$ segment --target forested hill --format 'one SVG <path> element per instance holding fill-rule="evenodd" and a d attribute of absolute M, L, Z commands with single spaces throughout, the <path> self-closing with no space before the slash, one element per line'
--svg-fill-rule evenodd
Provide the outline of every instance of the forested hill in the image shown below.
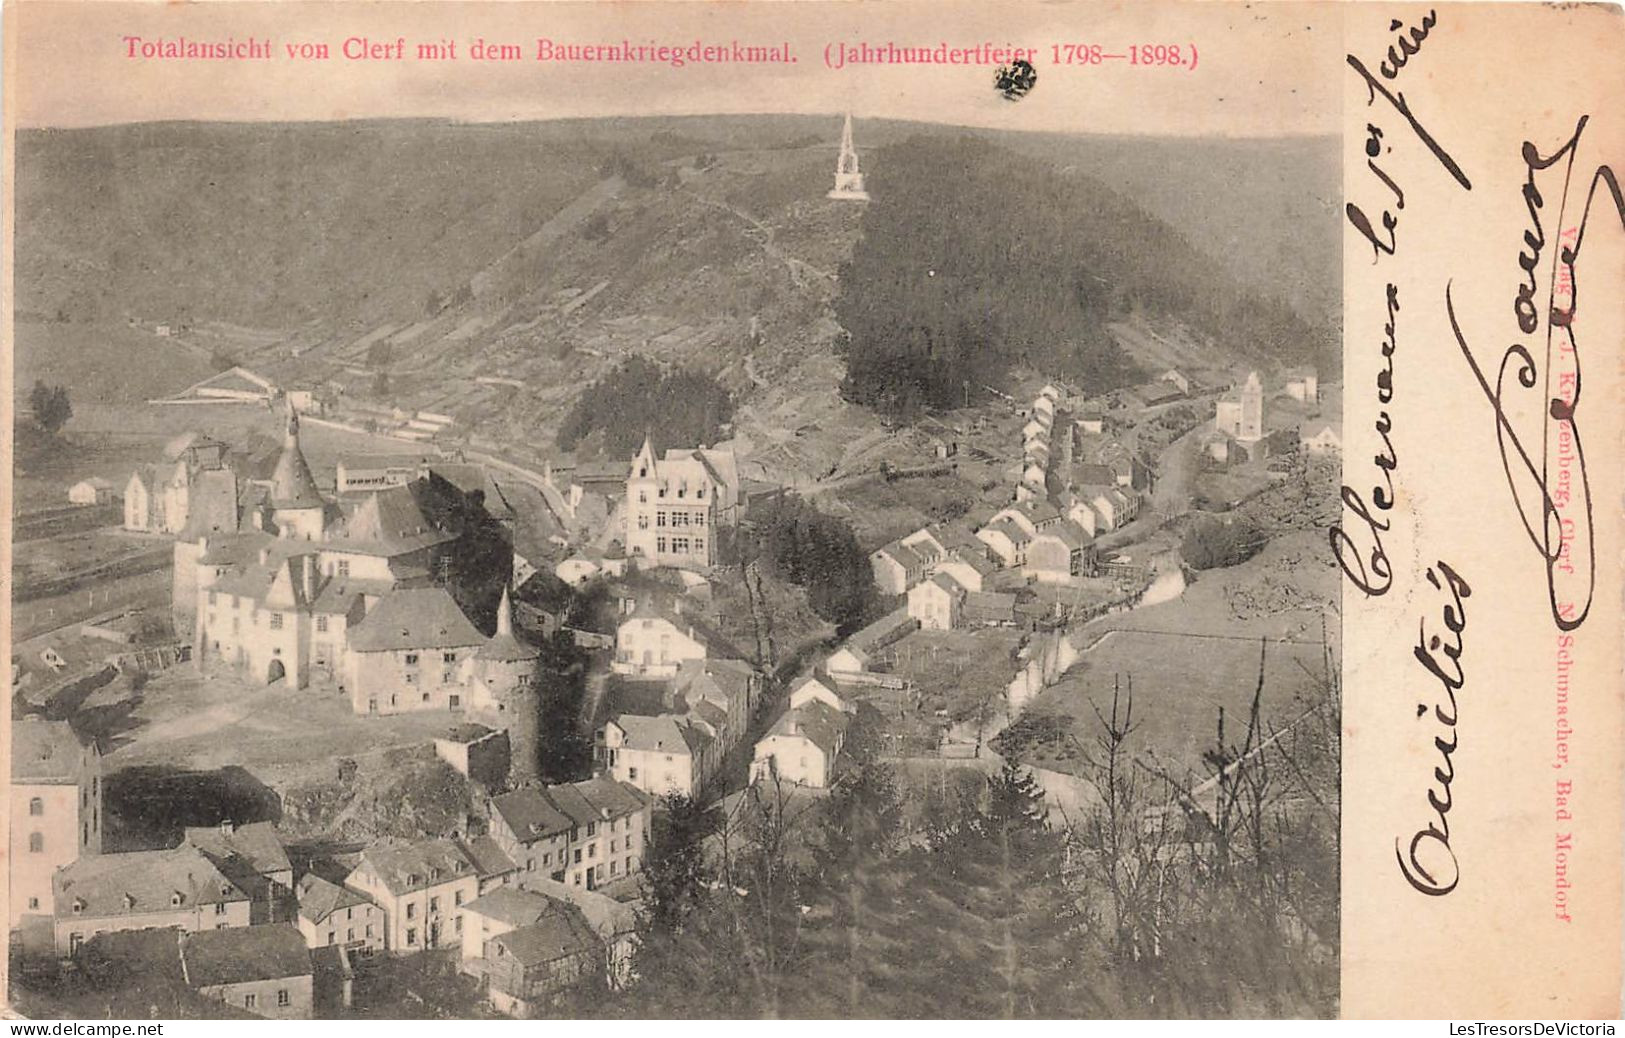
<path fill-rule="evenodd" d="M 928 407 L 952 407 L 962 399 L 967 386 L 997 385 L 1014 364 L 1054 373 L 1095 391 L 1122 386 L 1142 376 L 1108 331 L 1108 324 L 1137 315 L 1153 321 L 1175 321 L 1229 351 L 1281 363 L 1312 362 L 1333 367 L 1331 329 L 1312 327 L 1283 301 L 1263 296 L 1238 282 L 1220 261 L 1196 250 L 1179 232 L 1089 176 L 1066 176 L 1053 166 L 973 137 L 918 137 L 883 148 L 869 161 L 871 195 L 858 244 L 841 274 L 835 314 L 849 337 L 843 348 L 849 372 L 843 388 L 848 398 L 902 418 Z"/>

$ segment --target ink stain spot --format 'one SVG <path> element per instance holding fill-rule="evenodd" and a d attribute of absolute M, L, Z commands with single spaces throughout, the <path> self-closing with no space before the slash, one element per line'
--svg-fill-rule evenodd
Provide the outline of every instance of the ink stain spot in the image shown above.
<path fill-rule="evenodd" d="M 995 88 L 1007 101 L 1018 101 L 1025 97 L 1036 85 L 1037 71 L 1031 63 L 1022 58 L 998 67 L 995 76 Z"/>

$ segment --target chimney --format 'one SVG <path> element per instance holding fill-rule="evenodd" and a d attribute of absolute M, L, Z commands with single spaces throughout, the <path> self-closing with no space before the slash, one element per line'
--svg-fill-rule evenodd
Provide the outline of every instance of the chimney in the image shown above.
<path fill-rule="evenodd" d="M 301 559 L 301 571 L 303 596 L 306 603 L 313 601 L 316 596 L 316 557 L 312 555 L 303 555 Z"/>
<path fill-rule="evenodd" d="M 673 598 L 672 605 L 673 614 L 679 617 L 683 615 L 683 601 L 681 597 Z"/>
<path fill-rule="evenodd" d="M 219 830 L 221 835 L 228 836 L 233 834 L 235 827 L 233 822 L 230 818 L 222 820 L 219 824 Z"/>
<path fill-rule="evenodd" d="M 579 484 L 573 482 L 569 489 L 569 495 L 568 502 L 572 513 L 580 507 L 584 494 L 584 488 Z"/>
<path fill-rule="evenodd" d="M 267 564 L 269 557 L 269 550 L 268 546 L 263 546 L 260 550 L 258 554 L 259 561 L 261 565 Z"/>
<path fill-rule="evenodd" d="M 794 736 L 798 734 L 798 722 L 793 714 L 787 718 L 787 734 Z"/>

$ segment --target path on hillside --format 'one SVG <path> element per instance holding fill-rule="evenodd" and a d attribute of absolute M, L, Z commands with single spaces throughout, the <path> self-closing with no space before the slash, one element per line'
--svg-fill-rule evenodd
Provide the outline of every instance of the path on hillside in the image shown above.
<path fill-rule="evenodd" d="M 750 213 L 728 203 L 707 198 L 695 192 L 689 192 L 701 204 L 729 213 L 747 224 L 761 235 L 760 243 L 764 251 L 771 257 L 785 264 L 798 283 L 807 272 L 832 281 L 837 278 L 833 272 L 823 270 L 786 252 L 775 243 L 775 229 Z"/>

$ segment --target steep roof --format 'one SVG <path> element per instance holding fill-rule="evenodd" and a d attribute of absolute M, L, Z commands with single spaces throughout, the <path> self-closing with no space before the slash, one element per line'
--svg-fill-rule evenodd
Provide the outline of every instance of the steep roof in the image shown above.
<path fill-rule="evenodd" d="M 478 875 L 483 879 L 507 874 L 517 871 L 517 866 L 503 851 L 494 839 L 487 834 L 464 843 L 463 848 L 466 855 L 472 862 Z"/>
<path fill-rule="evenodd" d="M 85 856 L 59 869 L 53 877 L 55 915 L 59 918 L 135 915 L 205 904 L 229 903 L 249 900 L 249 895 L 225 876 L 205 854 L 185 843 L 174 849 Z M 72 910 L 78 901 L 85 905 L 79 913 Z"/>
<path fill-rule="evenodd" d="M 335 550 L 390 557 L 406 554 L 454 539 L 454 534 L 438 527 L 426 515 L 414 491 L 414 483 L 374 490 L 359 500 L 339 528 L 328 540 L 328 545 Z"/>
<path fill-rule="evenodd" d="M 683 731 L 678 718 L 668 713 L 656 716 L 620 715 L 611 720 L 625 733 L 624 744 L 631 749 L 686 755 L 691 754 L 691 746 Z"/>
<path fill-rule="evenodd" d="M 371 900 L 359 891 L 335 884 L 313 873 L 308 873 L 297 883 L 297 896 L 300 915 L 314 923 L 322 922 L 338 910 L 372 904 Z"/>
<path fill-rule="evenodd" d="M 501 486 L 483 466 L 470 463 L 440 461 L 429 464 L 430 472 L 451 484 L 466 495 L 476 492 L 481 494 L 484 509 L 489 516 L 501 520 L 510 520 L 516 517 L 516 512 Z"/>
<path fill-rule="evenodd" d="M 83 760 L 84 750 L 91 740 L 80 735 L 65 721 L 51 721 L 37 715 L 29 715 L 12 721 L 12 746 L 11 777 L 15 784 L 77 784 Z"/>
<path fill-rule="evenodd" d="M 1092 540 L 1073 522 L 1069 520 L 1041 530 L 1035 535 L 1033 540 L 1052 539 L 1058 540 L 1070 550 L 1076 550 L 1084 547 Z"/>
<path fill-rule="evenodd" d="M 298 415 L 290 410 L 282 450 L 271 478 L 271 503 L 274 508 L 302 508 L 323 507 L 325 503 L 301 449 L 298 438 Z"/>
<path fill-rule="evenodd" d="M 531 924 L 554 910 L 555 902 L 546 895 L 510 886 L 501 886 L 463 905 L 464 911 L 517 927 Z"/>
<path fill-rule="evenodd" d="M 833 755 L 848 724 L 848 716 L 819 700 L 810 700 L 782 714 L 772 725 L 764 739 L 768 737 L 805 738 L 811 741 L 827 754 Z"/>
<path fill-rule="evenodd" d="M 499 662 L 522 662 L 540 658 L 539 650 L 518 638 L 512 628 L 512 607 L 508 589 L 504 587 L 497 613 L 497 628 L 495 634 L 477 652 L 477 658 Z"/>
<path fill-rule="evenodd" d="M 539 789 L 524 788 L 494 797 L 491 804 L 508 827 L 522 843 L 533 839 L 567 832 L 572 826 L 571 820 L 558 809 Z"/>
<path fill-rule="evenodd" d="M 181 945 L 182 967 L 189 983 L 196 988 L 311 975 L 312 971 L 310 951 L 297 927 L 285 923 L 200 931 L 184 936 Z"/>
<path fill-rule="evenodd" d="M 493 937 L 491 941 L 524 967 L 532 967 L 578 955 L 593 955 L 602 949 L 601 941 L 578 908 L 571 904 L 554 902 L 554 910 L 532 923 Z"/>
<path fill-rule="evenodd" d="M 381 599 L 358 625 L 350 631 L 349 644 L 353 651 L 383 651 L 417 649 L 438 649 L 483 646 L 487 641 L 443 587 L 397 589 Z"/>
<path fill-rule="evenodd" d="M 606 809 L 612 818 L 639 811 L 653 799 L 635 787 L 602 775 L 582 782 L 538 788 L 528 787 L 492 798 L 492 805 L 516 837 L 523 842 L 565 832 L 575 826 L 604 820 Z"/>
<path fill-rule="evenodd" d="M 292 867 L 275 826 L 269 822 L 259 822 L 233 827 L 229 830 L 222 827 L 189 827 L 185 829 L 185 841 L 215 859 L 239 858 L 259 873 L 290 871 Z"/>
<path fill-rule="evenodd" d="M 435 839 L 406 843 L 390 841 L 372 845 L 363 850 L 362 862 L 371 868 L 392 894 L 401 894 L 448 882 L 460 876 L 476 874 L 475 864 L 458 842 L 448 839 Z"/>
<path fill-rule="evenodd" d="M 1010 517 L 1003 517 L 995 520 L 984 527 L 982 531 L 1001 533 L 1017 546 L 1023 545 L 1030 540 L 1030 534 Z"/>

